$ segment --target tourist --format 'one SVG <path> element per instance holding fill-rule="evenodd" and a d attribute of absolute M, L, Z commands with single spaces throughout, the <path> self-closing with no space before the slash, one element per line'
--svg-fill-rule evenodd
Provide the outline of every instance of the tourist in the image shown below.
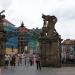
<path fill-rule="evenodd" d="M 27 59 L 26 55 L 24 55 L 24 59 L 25 65 L 26 67 L 26 57 Z"/>
<path fill-rule="evenodd" d="M 41 71 L 41 66 L 40 57 L 37 57 L 36 60 L 37 70 L 40 69 Z"/>
<path fill-rule="evenodd" d="M 15 55 L 13 55 L 10 62 L 11 66 L 14 66 L 14 68 L 16 63 L 16 59 Z"/>
<path fill-rule="evenodd" d="M 4 61 L 5 59 L 5 67 L 8 66 L 9 62 L 9 60 L 10 56 L 6 54 L 5 57 Z"/>
<path fill-rule="evenodd" d="M 30 58 L 30 66 L 34 65 L 33 64 L 33 60 L 31 56 Z"/>

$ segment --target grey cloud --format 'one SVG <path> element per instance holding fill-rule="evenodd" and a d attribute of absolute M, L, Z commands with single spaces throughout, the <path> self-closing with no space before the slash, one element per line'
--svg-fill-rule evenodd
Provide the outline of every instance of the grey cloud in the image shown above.
<path fill-rule="evenodd" d="M 9 8 L 11 6 L 12 2 L 12 0 L 0 0 L 0 5 L 2 8 L 3 9 Z"/>
<path fill-rule="evenodd" d="M 51 14 L 54 15 L 59 19 L 67 20 L 71 20 L 75 19 L 75 10 L 73 10 L 74 8 L 75 7 L 71 8 L 69 10 L 69 8 L 64 10 L 60 8 L 55 10 L 54 12 L 50 12 L 50 16 Z"/>

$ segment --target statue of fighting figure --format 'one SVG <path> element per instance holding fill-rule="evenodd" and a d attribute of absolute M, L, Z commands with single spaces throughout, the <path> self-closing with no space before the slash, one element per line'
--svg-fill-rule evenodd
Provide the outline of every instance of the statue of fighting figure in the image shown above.
<path fill-rule="evenodd" d="M 55 25 L 57 21 L 57 18 L 54 16 L 46 15 L 42 14 L 43 22 L 44 20 L 42 31 L 41 35 L 42 33 L 42 36 L 46 36 L 50 35 L 57 34 L 56 30 L 55 29 Z"/>

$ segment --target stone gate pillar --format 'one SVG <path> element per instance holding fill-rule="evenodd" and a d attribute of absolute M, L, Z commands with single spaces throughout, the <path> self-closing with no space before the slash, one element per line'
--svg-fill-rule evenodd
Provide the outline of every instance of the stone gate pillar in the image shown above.
<path fill-rule="evenodd" d="M 47 67 L 51 66 L 52 67 L 60 67 L 61 65 L 61 39 L 59 35 L 56 31 L 54 27 L 54 26 L 56 22 L 54 21 L 57 21 L 55 16 L 51 16 L 47 15 L 46 17 L 46 15 L 42 15 L 42 18 L 48 23 L 43 23 L 45 24 L 47 24 L 43 26 L 40 38 L 39 37 L 39 42 L 40 46 L 39 44 L 40 48 L 40 53 L 41 61 L 41 65 Z"/>
<path fill-rule="evenodd" d="M 1 13 L 0 11 L 0 66 L 3 66 L 4 64 L 4 59 L 5 49 L 4 51 L 5 47 L 5 35 L 3 23 L 3 19 L 5 18 L 5 15 L 1 15 L 4 11 L 4 9 Z"/>

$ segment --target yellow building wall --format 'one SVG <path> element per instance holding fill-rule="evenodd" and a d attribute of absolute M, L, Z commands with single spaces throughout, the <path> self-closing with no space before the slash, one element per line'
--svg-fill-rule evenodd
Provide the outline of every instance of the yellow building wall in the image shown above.
<path fill-rule="evenodd" d="M 19 50 L 15 48 L 14 47 L 12 52 L 12 48 L 6 48 L 5 50 L 6 54 L 16 54 L 18 51 Z"/>

